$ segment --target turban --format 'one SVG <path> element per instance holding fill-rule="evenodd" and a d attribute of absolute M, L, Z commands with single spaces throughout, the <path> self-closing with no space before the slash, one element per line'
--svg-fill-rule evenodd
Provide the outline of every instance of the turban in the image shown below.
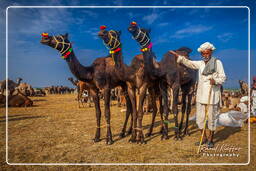
<path fill-rule="evenodd" d="M 212 50 L 212 51 L 216 49 L 213 44 L 209 43 L 210 42 L 207 42 L 203 43 L 198 49 L 197 48 L 198 52 L 202 52 L 203 50 L 207 50 L 208 49 Z"/>
<path fill-rule="evenodd" d="M 248 101 L 248 96 L 243 96 L 240 100 L 241 103 L 243 103 L 247 101 Z"/>

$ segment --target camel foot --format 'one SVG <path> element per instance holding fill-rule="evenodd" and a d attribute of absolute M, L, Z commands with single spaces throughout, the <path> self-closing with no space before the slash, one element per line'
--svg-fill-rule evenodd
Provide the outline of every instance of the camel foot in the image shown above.
<path fill-rule="evenodd" d="M 130 128 L 127 133 L 127 135 L 131 135 L 132 133 L 132 128 Z"/>
<path fill-rule="evenodd" d="M 107 138 L 106 143 L 106 145 L 111 145 L 115 142 L 111 139 L 113 138 Z"/>
<path fill-rule="evenodd" d="M 149 132 L 145 134 L 145 137 L 150 137 L 152 134 L 152 132 Z"/>
<path fill-rule="evenodd" d="M 182 139 L 183 138 L 179 135 L 175 135 L 174 140 L 177 141 L 181 141 Z"/>
<path fill-rule="evenodd" d="M 167 134 L 162 134 L 161 139 L 162 140 L 168 140 L 169 138 Z"/>
<path fill-rule="evenodd" d="M 131 143 L 135 143 L 136 142 L 135 138 L 130 138 L 129 141 Z"/>
<path fill-rule="evenodd" d="M 93 141 L 95 143 L 100 142 L 100 138 L 94 138 Z"/>
<path fill-rule="evenodd" d="M 186 136 L 190 136 L 191 135 L 189 131 L 188 130 L 183 132 L 185 133 L 182 135 Z"/>
<path fill-rule="evenodd" d="M 119 134 L 119 138 L 124 138 L 125 136 L 125 132 L 123 131 Z"/>

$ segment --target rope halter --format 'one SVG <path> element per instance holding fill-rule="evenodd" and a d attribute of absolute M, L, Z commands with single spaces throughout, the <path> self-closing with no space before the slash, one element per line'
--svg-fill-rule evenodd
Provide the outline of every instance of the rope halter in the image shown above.
<path fill-rule="evenodd" d="M 147 36 L 146 32 L 143 32 L 138 26 L 138 34 L 136 36 L 132 36 L 132 38 L 139 42 L 141 47 L 142 48 L 150 42 L 150 38 Z M 140 40 L 140 36 L 142 35 L 142 37 Z"/>
<path fill-rule="evenodd" d="M 56 44 L 54 48 L 58 50 L 57 48 L 59 44 L 62 44 L 62 48 L 61 48 L 60 52 L 62 55 L 68 51 L 70 48 L 71 50 L 71 43 L 64 42 L 66 41 L 64 40 L 63 36 L 57 36 L 60 37 L 62 41 L 61 42 L 57 40 L 56 36 L 53 36 L 53 38 L 56 42 Z M 69 46 L 64 50 L 66 44 L 67 45 Z"/>
<path fill-rule="evenodd" d="M 109 40 L 108 43 L 105 43 L 103 39 L 103 41 L 104 45 L 111 51 L 112 51 L 120 46 L 121 43 L 120 42 L 117 37 L 118 37 L 117 32 L 113 30 L 109 30 L 111 31 L 108 31 L 108 36 Z M 112 48 L 111 46 L 112 44 Z"/>

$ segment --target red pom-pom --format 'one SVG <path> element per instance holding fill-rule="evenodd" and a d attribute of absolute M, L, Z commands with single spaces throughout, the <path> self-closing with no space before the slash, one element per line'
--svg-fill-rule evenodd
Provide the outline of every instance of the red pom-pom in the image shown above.
<path fill-rule="evenodd" d="M 132 24 L 131 25 L 135 26 L 136 25 L 138 24 L 134 21 L 130 23 Z"/>
<path fill-rule="evenodd" d="M 48 37 L 48 33 L 42 33 L 41 36 L 44 37 Z"/>
<path fill-rule="evenodd" d="M 105 27 L 107 26 L 103 25 L 101 27 L 100 25 L 100 30 L 103 30 L 107 28 Z"/>

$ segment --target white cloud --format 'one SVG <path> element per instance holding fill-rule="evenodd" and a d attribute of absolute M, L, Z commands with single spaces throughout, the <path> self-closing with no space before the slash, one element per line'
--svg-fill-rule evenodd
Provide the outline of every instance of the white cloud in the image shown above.
<path fill-rule="evenodd" d="M 171 35 L 171 38 L 182 38 L 190 36 L 195 34 L 199 34 L 210 30 L 214 27 L 211 26 L 197 25 L 192 25 L 188 27 L 180 30 L 176 31 L 174 35 Z"/>
<path fill-rule="evenodd" d="M 224 33 L 217 36 L 217 38 L 223 42 L 228 42 L 231 38 L 232 40 L 233 34 L 232 33 Z"/>
<path fill-rule="evenodd" d="M 147 21 L 147 25 L 148 23 L 149 25 L 153 23 L 159 16 L 157 13 L 153 13 L 151 14 L 143 17 L 143 19 L 146 23 Z"/>

